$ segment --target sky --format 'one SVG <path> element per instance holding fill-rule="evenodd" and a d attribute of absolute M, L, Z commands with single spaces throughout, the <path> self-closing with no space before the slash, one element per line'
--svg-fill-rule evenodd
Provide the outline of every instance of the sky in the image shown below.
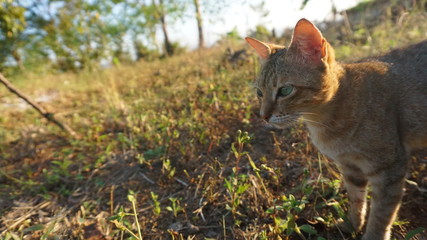
<path fill-rule="evenodd" d="M 302 0 L 265 0 L 265 8 L 269 14 L 264 17 L 250 8 L 249 4 L 243 5 L 233 4 L 222 11 L 219 18 L 217 17 L 208 19 L 204 18 L 205 41 L 207 46 L 211 46 L 224 34 L 231 31 L 236 28 L 242 37 L 246 36 L 249 31 L 255 29 L 256 25 L 261 24 L 265 26 L 270 30 L 275 29 L 277 34 L 281 34 L 284 29 L 293 27 L 300 18 L 305 18 L 311 21 L 321 21 L 332 17 L 331 9 L 334 2 L 338 12 L 355 6 L 361 0 L 310 0 L 303 10 L 300 9 Z M 172 41 L 175 41 L 192 49 L 196 48 L 198 43 L 196 22 L 190 21 L 185 22 L 171 27 L 170 35 Z"/>

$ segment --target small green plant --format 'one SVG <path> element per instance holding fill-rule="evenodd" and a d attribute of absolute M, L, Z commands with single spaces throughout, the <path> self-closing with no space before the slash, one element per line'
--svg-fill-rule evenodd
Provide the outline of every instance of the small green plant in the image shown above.
<path fill-rule="evenodd" d="M 122 206 L 119 209 L 117 214 L 106 219 L 108 220 L 113 223 L 114 223 L 116 227 L 120 230 L 121 235 L 121 239 L 123 239 L 123 236 L 124 232 L 128 232 L 129 233 L 133 236 L 137 238 L 139 238 L 130 230 L 131 224 L 131 223 L 124 217 L 133 215 L 134 214 L 127 213 Z"/>
<path fill-rule="evenodd" d="M 308 202 L 304 196 L 301 200 L 296 199 L 294 195 L 291 194 L 287 197 L 282 195 L 281 200 L 283 201 L 282 205 L 276 205 L 267 209 L 267 213 L 271 215 L 274 221 L 274 230 L 275 234 L 279 234 L 284 233 L 288 236 L 292 235 L 295 231 L 302 239 L 306 239 L 304 235 L 300 232 L 303 231 L 309 234 L 317 234 L 317 231 L 311 226 L 306 224 L 299 226 L 296 222 L 297 217 L 299 213 L 303 210 Z M 286 218 L 283 219 L 277 215 L 281 212 L 286 214 Z"/>
<path fill-rule="evenodd" d="M 224 179 L 225 184 L 223 185 L 226 187 L 228 195 L 228 202 L 226 205 L 226 209 L 230 211 L 235 216 L 240 214 L 237 209 L 241 203 L 241 199 L 246 191 L 251 185 L 248 182 L 248 175 L 244 174 L 238 174 L 239 170 L 239 162 L 242 157 L 249 154 L 243 151 L 244 145 L 245 143 L 249 143 L 251 139 L 248 133 L 239 130 L 236 138 L 236 142 L 233 142 L 231 146 L 232 153 L 234 154 L 236 160 L 236 164 L 231 175 L 227 178 Z M 235 223 L 238 224 L 238 222 Z"/>
<path fill-rule="evenodd" d="M 251 138 L 248 133 L 249 132 L 243 132 L 240 130 L 238 130 L 237 139 L 236 137 L 236 142 L 232 143 L 231 148 L 236 160 L 236 171 L 238 171 L 239 167 L 239 163 L 242 157 L 248 154 L 248 153 L 243 151 L 244 146 L 246 143 L 250 143 L 251 139 Z M 237 144 L 237 148 L 236 146 Z"/>
<path fill-rule="evenodd" d="M 136 200 L 135 193 L 131 190 L 130 190 L 127 196 L 128 200 L 132 203 L 133 213 L 137 227 L 139 239 L 142 240 L 142 237 L 141 230 L 138 218 L 136 204 Z"/>
<path fill-rule="evenodd" d="M 180 203 L 178 199 L 179 198 L 169 198 L 170 202 L 171 200 L 171 205 L 166 207 L 166 211 L 167 210 L 173 213 L 174 217 L 177 217 L 179 212 L 184 210 L 180 205 Z"/>
<path fill-rule="evenodd" d="M 129 190 L 127 197 L 130 202 L 132 203 L 133 213 L 128 213 L 124 211 L 123 207 L 119 207 L 119 212 L 114 216 L 107 218 L 107 220 L 108 220 L 115 224 L 115 225 L 121 232 L 121 239 L 123 239 L 123 236 L 124 232 L 128 232 L 130 234 L 135 238 L 138 240 L 143 240 L 142 236 L 141 229 L 138 218 L 136 204 L 136 200 L 135 193 L 131 190 Z M 132 226 L 130 222 L 124 217 L 128 217 L 126 216 L 134 216 L 134 218 L 136 225 L 138 233 L 138 235 L 135 234 L 131 229 Z"/>
<path fill-rule="evenodd" d="M 248 182 L 248 176 L 244 174 L 239 175 L 237 176 L 233 173 L 232 175 L 227 178 L 229 179 L 224 179 L 226 188 L 228 193 L 229 199 L 228 203 L 226 205 L 226 209 L 232 212 L 233 216 L 237 215 L 235 214 L 240 214 L 237 209 L 238 207 L 241 203 L 241 199 L 246 191 L 251 185 Z"/>
<path fill-rule="evenodd" d="M 64 161 L 52 161 L 53 165 L 54 163 L 53 171 L 58 174 L 62 176 L 69 176 L 70 174 L 68 170 L 69 166 L 73 163 L 72 161 L 66 158 L 62 160 Z"/>
<path fill-rule="evenodd" d="M 174 177 L 176 170 L 176 168 L 172 166 L 170 159 L 167 159 L 163 160 L 163 165 L 162 170 L 163 174 L 164 174 L 169 178 L 167 179 L 172 179 Z"/>
<path fill-rule="evenodd" d="M 416 236 L 416 235 L 421 233 L 425 231 L 426 229 L 422 227 L 418 227 L 420 228 L 417 228 L 408 232 L 405 236 L 404 240 L 409 240 Z"/>
<path fill-rule="evenodd" d="M 45 168 L 41 171 L 44 175 L 44 178 L 47 184 L 46 184 L 39 189 L 43 192 L 47 192 L 52 190 L 62 195 L 67 196 L 71 194 L 72 186 L 72 181 L 82 177 L 77 173 L 72 180 L 72 174 L 69 171 L 69 167 L 74 162 L 66 157 L 61 161 L 57 160 L 52 161 L 52 166 L 49 168 Z"/>
<path fill-rule="evenodd" d="M 153 202 L 152 206 L 153 204 L 153 213 L 158 217 L 160 215 L 161 211 L 160 202 L 158 200 L 158 195 L 153 192 L 151 192 L 151 197 Z"/>

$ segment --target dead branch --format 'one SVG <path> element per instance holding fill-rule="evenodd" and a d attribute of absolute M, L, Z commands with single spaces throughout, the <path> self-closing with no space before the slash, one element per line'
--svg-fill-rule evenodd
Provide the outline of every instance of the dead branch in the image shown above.
<path fill-rule="evenodd" d="M 32 100 L 18 89 L 11 84 L 6 77 L 4 77 L 0 72 L 0 81 L 9 91 L 13 93 L 33 107 L 36 110 L 45 118 L 49 121 L 55 124 L 63 130 L 74 137 L 78 136 L 77 135 L 67 124 L 61 122 L 55 117 L 53 113 L 47 111 L 41 106 L 34 101 Z"/>

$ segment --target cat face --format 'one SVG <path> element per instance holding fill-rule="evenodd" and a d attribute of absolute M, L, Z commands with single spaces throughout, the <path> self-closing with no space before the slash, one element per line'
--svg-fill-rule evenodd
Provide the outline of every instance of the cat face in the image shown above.
<path fill-rule="evenodd" d="M 284 128 L 299 118 L 312 119 L 316 112 L 320 110 L 319 104 L 326 102 L 332 97 L 329 70 L 334 61 L 332 49 L 315 26 L 303 18 L 297 25 L 294 31 L 293 39 L 289 48 L 286 48 L 271 44 L 267 44 L 251 38 L 246 39 L 251 46 L 253 46 L 263 60 L 263 64 L 261 72 L 254 84 L 260 104 L 260 116 L 268 125 L 280 128 Z"/>
<path fill-rule="evenodd" d="M 324 67 L 320 66 L 313 67 L 305 66 L 294 60 L 293 54 L 286 49 L 282 49 L 271 56 L 269 60 L 265 62 L 262 68 L 261 73 L 256 80 L 254 84 L 260 104 L 260 117 L 265 120 L 268 124 L 278 128 L 285 128 L 294 122 L 300 117 L 306 115 L 314 114 L 316 106 L 324 98 L 323 89 Z"/>

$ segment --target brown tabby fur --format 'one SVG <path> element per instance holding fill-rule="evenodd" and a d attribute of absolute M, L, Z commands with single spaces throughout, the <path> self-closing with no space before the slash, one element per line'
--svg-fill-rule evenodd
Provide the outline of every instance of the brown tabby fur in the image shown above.
<path fill-rule="evenodd" d="M 287 48 L 261 42 L 251 38 L 245 39 L 257 51 L 263 60 L 263 64 L 260 76 L 255 80 L 255 86 L 262 92 L 260 114 L 267 124 L 281 128 L 288 126 L 292 121 L 301 118 L 307 126 L 312 141 L 317 148 L 336 163 L 342 173 L 350 204 L 349 218 L 354 231 L 361 231 L 365 221 L 367 188 L 368 182 L 372 187 L 370 211 L 366 229 L 363 236 L 363 240 L 389 240 L 392 224 L 398 211 L 403 193 L 404 180 L 408 163 L 408 156 L 413 149 L 427 147 L 427 41 L 401 49 L 395 50 L 381 57 L 353 64 L 342 64 L 335 61 L 334 50 L 322 36 L 319 30 L 309 21 L 302 19 L 296 25 L 291 45 Z M 293 85 L 293 92 L 286 96 L 277 96 L 280 87 Z"/>

